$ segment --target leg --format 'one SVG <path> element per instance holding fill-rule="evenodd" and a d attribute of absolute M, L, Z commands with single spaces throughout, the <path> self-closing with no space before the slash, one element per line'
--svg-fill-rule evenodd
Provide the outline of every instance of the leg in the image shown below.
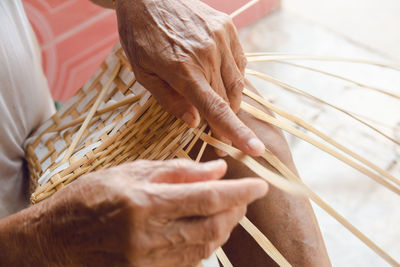
<path fill-rule="evenodd" d="M 270 185 L 270 190 L 265 198 L 257 201 L 248 207 L 247 216 L 270 240 L 290 263 L 294 266 L 330 266 L 326 250 L 316 219 L 309 201 L 303 198 L 291 196 Z M 276 265 L 244 230 L 239 225 L 232 233 L 230 238 L 223 248 L 234 266 L 272 266 Z M 274 127 L 258 120 L 241 110 L 238 115 L 245 124 L 250 127 L 272 152 L 297 175 L 288 145 L 281 131 Z M 228 167 L 227 179 L 232 179 L 246 177 L 253 177 L 257 176 L 245 166 L 232 158 L 227 157 Z M 207 161 L 217 157 L 212 148 L 208 147 L 202 159 Z M 267 112 L 265 108 L 245 96 L 243 100 Z M 248 82 L 247 88 L 254 90 Z M 265 162 L 264 164 L 271 169 L 274 169 Z"/>

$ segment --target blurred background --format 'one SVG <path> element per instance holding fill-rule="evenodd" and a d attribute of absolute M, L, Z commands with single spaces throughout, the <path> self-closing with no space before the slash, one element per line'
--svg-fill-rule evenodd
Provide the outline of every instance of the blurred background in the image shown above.
<path fill-rule="evenodd" d="M 234 21 L 238 28 L 241 41 L 246 52 L 265 52 L 347 57 L 392 62 L 400 66 L 400 0 L 281 0 L 260 0 L 259 3 L 237 17 Z M 69 99 L 92 75 L 118 39 L 117 27 L 114 12 L 96 6 L 87 0 L 24 0 L 26 10 L 40 42 L 43 56 L 43 65 L 54 99 L 64 101 Z M 398 196 L 379 185 L 364 175 L 308 144 L 292 136 L 287 135 L 299 171 L 306 184 L 369 237 L 396 259 L 400 261 L 400 202 Z M 400 141 L 400 104 L 398 99 L 377 93 L 348 82 L 310 71 L 296 66 L 276 62 L 250 63 L 248 67 L 268 74 L 337 106 L 358 115 L 389 136 Z M 336 140 L 390 172 L 400 178 L 399 146 L 342 114 L 320 103 L 294 95 L 273 84 L 249 77 L 262 94 L 281 108 L 301 117 Z M 315 209 L 333 266 L 388 266 L 385 262 L 316 206 Z M 400 95 L 400 71 L 362 64 L 336 62 L 311 61 L 304 60 L 294 62 L 355 80 Z M 206 2 L 219 10 L 230 13 L 245 4 L 248 0 L 207 0 Z"/>

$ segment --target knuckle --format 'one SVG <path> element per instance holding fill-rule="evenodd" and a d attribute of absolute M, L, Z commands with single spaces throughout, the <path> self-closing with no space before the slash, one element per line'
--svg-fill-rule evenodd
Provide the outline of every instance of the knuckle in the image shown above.
<path fill-rule="evenodd" d="M 206 118 L 213 117 L 218 120 L 224 119 L 229 111 L 229 106 L 226 101 L 224 101 L 221 97 L 214 95 L 211 97 L 207 97 L 207 101 L 202 105 L 204 105 L 202 109 Z"/>
<path fill-rule="evenodd" d="M 239 219 L 243 218 L 246 214 L 247 212 L 247 206 L 243 205 L 245 206 L 243 206 L 239 208 L 239 213 L 238 211 L 239 215 Z"/>
<path fill-rule="evenodd" d="M 134 238 L 133 236 L 130 240 L 129 245 L 125 250 L 125 254 L 129 255 L 128 257 L 130 258 L 137 259 L 146 254 L 147 248 L 146 244 L 145 244 L 141 238 L 135 237 L 138 236 L 138 233 L 135 233 Z"/>
<path fill-rule="evenodd" d="M 171 168 L 176 169 L 185 169 L 189 168 L 191 161 L 187 159 L 175 159 L 171 160 L 167 163 L 169 164 Z"/>
<path fill-rule="evenodd" d="M 219 220 L 215 219 L 212 219 L 210 223 L 209 232 L 209 240 L 214 241 L 222 240 L 220 239 L 223 238 L 224 229 L 222 224 L 221 224 Z"/>
<path fill-rule="evenodd" d="M 216 35 L 220 35 L 225 36 L 225 35 L 233 25 L 233 22 L 229 15 L 221 12 L 218 14 L 218 16 L 214 22 L 215 22 L 213 29 L 213 33 Z"/>
<path fill-rule="evenodd" d="M 219 194 L 216 189 L 212 188 L 208 187 L 210 188 L 207 191 L 207 192 L 204 205 L 205 207 L 212 211 L 217 210 L 217 209 L 219 205 L 220 198 Z"/>
<path fill-rule="evenodd" d="M 211 254 L 212 254 L 214 250 L 214 246 L 213 243 L 210 242 L 205 244 L 202 246 L 201 253 L 202 260 L 203 259 L 209 258 Z"/>
<path fill-rule="evenodd" d="M 224 14 L 223 21 L 224 21 L 224 25 L 226 28 L 230 28 L 234 27 L 233 19 L 228 15 L 226 14 Z"/>
<path fill-rule="evenodd" d="M 242 139 L 250 136 L 250 132 L 251 132 L 249 128 L 240 121 L 239 120 L 239 124 L 238 124 L 235 129 L 236 135 L 237 137 Z"/>
<path fill-rule="evenodd" d="M 190 67 L 191 66 L 190 62 L 192 62 L 192 56 L 190 53 L 182 52 L 176 52 L 172 57 L 171 55 L 163 57 L 163 63 L 167 64 L 166 67 L 176 71 L 177 72 L 181 72 L 186 73 Z"/>
<path fill-rule="evenodd" d="M 201 52 L 209 54 L 214 54 L 209 52 L 213 52 L 217 50 L 217 45 L 214 39 L 210 38 L 206 40 L 200 43 L 202 44 L 196 49 L 199 50 Z"/>
<path fill-rule="evenodd" d="M 245 84 L 244 79 L 240 74 L 230 85 L 229 83 L 228 90 L 230 90 L 230 93 L 237 94 L 241 94 L 242 90 L 243 91 Z"/>
<path fill-rule="evenodd" d="M 247 60 L 246 56 L 244 54 L 243 49 L 240 53 L 239 57 L 238 55 L 237 63 L 239 70 L 243 73 L 246 67 L 248 61 Z"/>

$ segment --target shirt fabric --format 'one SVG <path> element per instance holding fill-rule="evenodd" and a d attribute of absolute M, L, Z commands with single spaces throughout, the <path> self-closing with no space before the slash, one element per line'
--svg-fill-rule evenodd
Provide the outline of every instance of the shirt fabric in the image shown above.
<path fill-rule="evenodd" d="M 45 77 L 42 70 L 40 52 L 35 36 L 24 11 L 21 0 L 0 0 L 0 7 L 0 218 L 16 212 L 28 205 L 27 186 L 27 177 L 24 177 L 24 142 L 31 132 L 52 115 L 55 110 Z"/>

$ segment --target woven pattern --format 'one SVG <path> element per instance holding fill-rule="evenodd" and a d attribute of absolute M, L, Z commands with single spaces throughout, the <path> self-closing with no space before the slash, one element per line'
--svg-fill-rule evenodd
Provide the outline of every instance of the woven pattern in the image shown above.
<path fill-rule="evenodd" d="M 398 262 L 348 221 L 308 187 L 275 156 L 268 150 L 261 156 L 282 175 L 278 175 L 239 150 L 216 139 L 205 133 L 206 123 L 195 129 L 189 128 L 184 122 L 165 112 L 149 92 L 137 82 L 121 46 L 117 44 L 113 51 L 100 68 L 83 87 L 62 109 L 43 125 L 26 141 L 26 157 L 31 176 L 30 185 L 32 204 L 45 199 L 80 176 L 88 172 L 121 164 L 126 161 L 141 159 L 163 160 L 176 157 L 189 158 L 188 154 L 199 139 L 204 143 L 195 160 L 200 159 L 206 144 L 218 148 L 245 165 L 270 184 L 288 193 L 306 196 L 325 211 L 383 259 L 393 266 L 399 266 Z M 293 123 L 308 130 L 336 148 L 330 148 L 307 133 L 298 130 L 283 120 L 274 117 L 245 102 L 241 102 L 241 109 L 258 119 L 282 129 L 328 153 L 394 192 L 399 193 L 400 180 L 313 127 L 302 119 L 282 110 L 263 98 L 245 89 L 244 94 Z M 397 144 L 397 141 L 381 132 L 366 122 L 335 106 L 272 77 L 273 76 L 247 69 L 246 73 L 263 79 L 284 89 L 310 98 L 340 111 L 365 125 L 381 135 Z M 287 261 L 264 235 L 245 217 L 239 223 L 272 259 L 281 266 L 291 266 Z M 400 70 L 398 66 L 366 60 L 303 56 L 303 58 L 315 60 L 338 60 L 344 62 L 354 62 L 379 66 Z M 300 56 L 259 54 L 246 54 L 250 62 L 272 61 L 277 58 L 298 59 Z M 216 254 L 225 266 L 232 266 L 221 249 Z M 359 161 L 357 164 L 351 157 Z"/>
<path fill-rule="evenodd" d="M 27 141 L 26 154 L 31 177 L 30 181 L 31 201 L 35 203 L 48 197 L 78 177 L 88 172 L 121 164 L 126 161 L 130 161 L 142 158 L 148 159 L 161 160 L 173 158 L 179 153 L 184 158 L 193 145 L 188 145 L 191 140 L 195 138 L 194 130 L 189 128 L 184 122 L 165 112 L 153 97 L 136 81 L 128 61 L 120 45 L 118 43 L 113 51 L 100 68 L 75 96 L 71 99 Z M 71 156 L 66 162 L 62 161 L 68 149 L 90 110 L 107 81 L 113 81 L 100 105 L 78 143 Z M 112 72 L 118 71 L 116 76 L 112 78 Z M 181 149 L 186 148 L 186 153 Z"/>

